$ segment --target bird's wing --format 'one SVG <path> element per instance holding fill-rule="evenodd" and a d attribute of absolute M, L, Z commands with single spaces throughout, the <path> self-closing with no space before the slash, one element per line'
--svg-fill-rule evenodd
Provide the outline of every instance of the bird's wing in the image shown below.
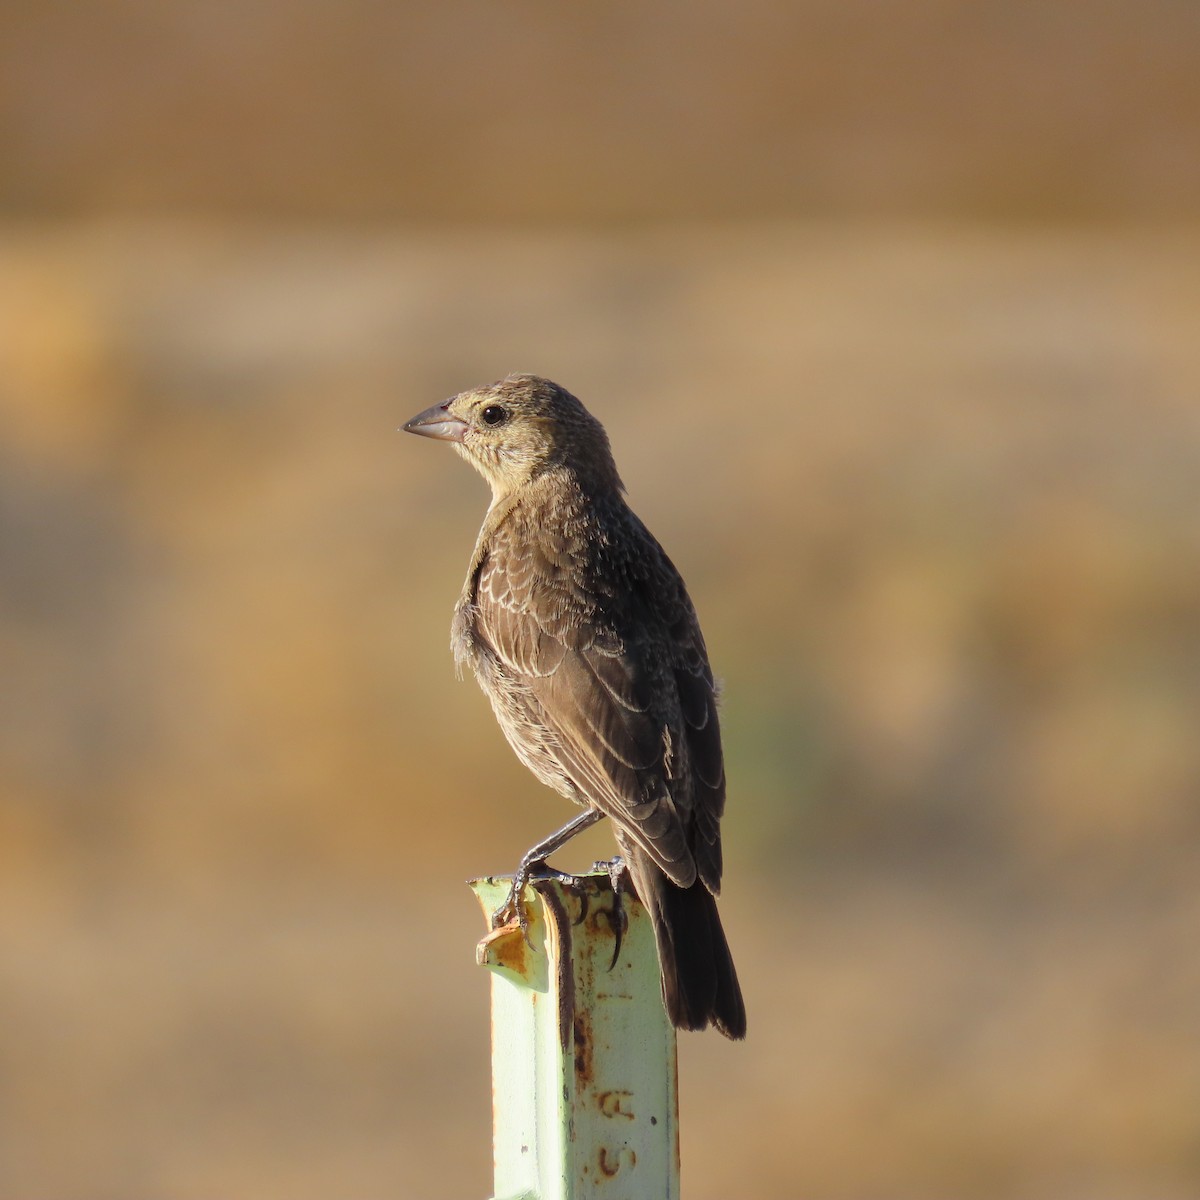
<path fill-rule="evenodd" d="M 718 894 L 723 870 L 719 826 L 725 803 L 725 773 L 717 707 L 718 695 L 697 616 L 676 571 L 663 553 L 664 574 L 674 578 L 677 586 L 672 590 L 665 578 L 662 587 L 668 596 L 672 673 L 679 699 L 690 789 L 691 846 L 700 876 L 713 895 Z"/>
<path fill-rule="evenodd" d="M 698 873 L 688 834 L 689 780 L 678 774 L 681 732 L 690 741 L 709 718 L 690 659 L 682 667 L 688 694 L 674 697 L 674 658 L 641 638 L 636 613 L 619 629 L 583 586 L 580 565 L 552 536 L 509 538 L 501 527 L 480 562 L 473 599 L 475 635 L 496 658 L 514 695 L 528 707 L 528 723 L 550 734 L 550 752 L 584 798 L 625 830 L 676 883 L 689 887 Z M 707 868 L 716 817 L 701 822 L 701 860 Z M 635 579 L 616 603 L 635 606 L 652 600 L 637 595 L 640 585 Z"/>

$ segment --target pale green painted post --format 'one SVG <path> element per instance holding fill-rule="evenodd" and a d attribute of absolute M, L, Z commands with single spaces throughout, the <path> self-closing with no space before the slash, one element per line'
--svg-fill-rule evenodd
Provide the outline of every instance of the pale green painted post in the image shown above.
<path fill-rule="evenodd" d="M 477 947 L 477 961 L 491 970 L 495 1200 L 678 1200 L 679 1156 L 675 1033 L 661 1002 L 656 948 L 648 917 L 631 894 L 621 896 L 629 922 L 616 965 L 609 971 L 615 943 L 610 917 L 613 899 L 609 877 L 603 872 L 567 880 L 535 880 L 526 892 L 530 947 L 515 924 L 489 933 Z M 483 878 L 470 883 L 488 916 L 506 899 L 509 879 Z"/>

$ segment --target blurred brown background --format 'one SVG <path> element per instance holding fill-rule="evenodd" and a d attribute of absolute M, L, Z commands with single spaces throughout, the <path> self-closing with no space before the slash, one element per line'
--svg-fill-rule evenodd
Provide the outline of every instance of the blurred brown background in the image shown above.
<path fill-rule="evenodd" d="M 403 419 L 460 388 L 523 369 L 560 378 L 606 422 L 633 502 L 688 578 L 724 688 L 730 795 L 726 920 L 751 1009 L 747 1044 L 689 1035 L 681 1043 L 686 1195 L 845 1200 L 1193 1200 L 1200 1190 L 1200 12 L 1187 2 L 871 3 L 333 3 L 329 1 L 0 4 L 0 1197 L 24 1200 L 317 1200 L 488 1195 L 491 1180 L 486 980 L 471 959 L 483 922 L 461 880 L 504 869 L 567 814 L 515 763 L 474 685 L 454 680 L 447 626 L 487 493 L 454 455 L 394 432 Z M 611 847 L 603 828 L 560 861 L 579 868 Z"/>

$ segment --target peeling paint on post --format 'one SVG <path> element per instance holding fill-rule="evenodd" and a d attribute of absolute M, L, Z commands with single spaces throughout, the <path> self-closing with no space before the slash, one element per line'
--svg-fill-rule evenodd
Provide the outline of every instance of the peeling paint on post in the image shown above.
<path fill-rule="evenodd" d="M 611 916 L 613 898 L 608 874 L 602 872 L 569 879 L 535 879 L 526 893 L 530 947 L 515 924 L 490 932 L 477 946 L 477 961 L 492 972 L 492 1041 L 494 1136 L 494 1195 L 497 1200 L 641 1200 L 677 1200 L 679 1193 L 676 1039 L 661 1002 L 656 948 L 648 917 L 630 893 L 621 897 L 629 920 L 618 961 L 609 972 L 615 944 Z M 487 918 L 505 899 L 510 880 L 501 877 L 471 882 Z"/>

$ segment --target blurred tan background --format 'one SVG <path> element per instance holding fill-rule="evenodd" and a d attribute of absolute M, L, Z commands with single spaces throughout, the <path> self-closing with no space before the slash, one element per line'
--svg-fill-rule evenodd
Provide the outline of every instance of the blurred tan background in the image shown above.
<path fill-rule="evenodd" d="M 550 374 L 577 392 L 607 424 L 632 501 L 688 578 L 724 688 L 730 794 L 725 918 L 751 1009 L 747 1044 L 689 1035 L 680 1044 L 685 1194 L 819 1200 L 1195 1200 L 1200 1175 L 1200 8 L 1181 3 L 666 3 L 332 2 L 0 4 L 0 1197 L 16 1200 L 317 1200 L 488 1195 L 491 1176 L 486 981 L 472 957 L 484 924 L 461 880 L 505 869 L 567 814 L 512 758 L 474 684 L 454 680 L 447 624 L 487 497 L 481 482 L 447 450 L 394 432 L 404 419 L 455 391 L 518 369 Z M 602 827 L 559 861 L 580 868 L 611 849 Z"/>

